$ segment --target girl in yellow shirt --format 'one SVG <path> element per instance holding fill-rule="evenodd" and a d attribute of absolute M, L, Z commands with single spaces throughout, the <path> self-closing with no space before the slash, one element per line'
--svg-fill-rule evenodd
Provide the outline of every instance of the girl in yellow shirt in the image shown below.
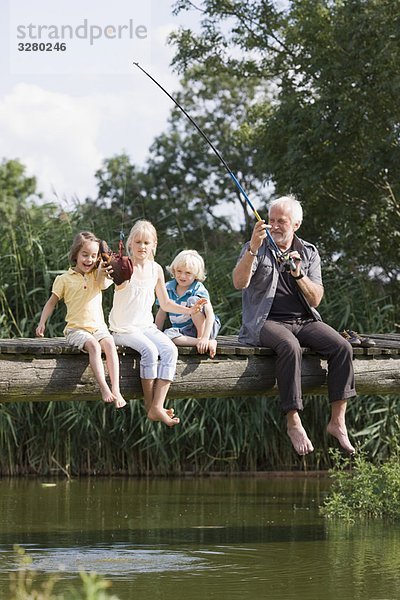
<path fill-rule="evenodd" d="M 100 240 L 90 232 L 84 230 L 75 236 L 69 255 L 70 262 L 72 266 L 67 272 L 57 276 L 53 284 L 52 292 L 42 311 L 36 333 L 37 337 L 43 337 L 47 320 L 52 314 L 59 300 L 64 300 L 67 308 L 65 334 L 68 343 L 89 354 L 89 362 L 99 386 L 102 397 L 105 402 L 112 403 L 118 408 L 122 408 L 126 403 L 120 392 L 119 381 L 119 362 L 115 343 L 105 323 L 102 305 L 102 291 L 112 284 L 112 280 L 106 277 L 106 271 L 102 268 L 97 269 L 99 254 L 99 248 Z M 111 384 L 111 390 L 106 380 L 103 363 L 101 357 L 104 351 Z"/>

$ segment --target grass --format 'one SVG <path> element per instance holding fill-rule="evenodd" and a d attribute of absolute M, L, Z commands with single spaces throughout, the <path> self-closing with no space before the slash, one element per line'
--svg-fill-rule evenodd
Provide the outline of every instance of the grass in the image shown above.
<path fill-rule="evenodd" d="M 361 520 L 380 518 L 395 521 L 400 519 L 400 451 L 397 438 L 392 445 L 397 449 L 388 460 L 374 464 L 369 460 L 364 452 L 357 453 L 353 459 L 343 459 L 337 452 L 333 454 L 334 464 L 331 474 L 333 482 L 332 487 L 323 505 L 320 509 L 321 514 L 328 519 L 339 519 L 350 523 Z"/>
<path fill-rule="evenodd" d="M 97 474 L 107 475 L 122 474 L 137 476 L 197 474 L 202 475 L 213 472 L 237 473 L 243 471 L 256 471 L 329 469 L 333 462 L 328 450 L 337 443 L 325 433 L 329 412 L 329 403 L 324 397 L 306 399 L 303 421 L 316 449 L 314 453 L 302 459 L 295 454 L 285 431 L 285 423 L 276 398 L 256 398 L 181 400 L 174 402 L 175 411 L 181 417 L 181 425 L 172 429 L 147 420 L 141 401 L 131 401 L 129 408 L 119 411 L 101 402 L 55 402 L 0 405 L 0 474 L 5 475 L 22 475 L 31 474 L 71 476 Z M 348 420 L 349 430 L 358 450 L 364 452 L 374 461 L 388 459 L 392 454 L 393 440 L 400 439 L 399 425 L 400 407 L 397 398 L 359 398 L 349 403 Z M 369 408 L 367 415 L 365 409 L 366 404 Z"/>
<path fill-rule="evenodd" d="M 295 469 L 327 469 L 333 464 L 328 449 L 331 442 L 324 431 L 330 408 L 325 397 L 306 398 L 303 421 L 317 450 L 304 460 L 295 455 L 287 438 L 278 400 L 273 398 L 191 399 L 177 401 L 175 408 L 181 419 L 182 426 L 171 429 L 147 421 L 140 402 L 132 401 L 128 410 L 117 412 L 101 403 L 80 403 L 0 404 L 0 474 L 14 475 L 31 473 L 73 475 L 97 473 L 105 474 L 120 473 L 134 475 L 195 473 Z M 73 234 L 80 229 L 90 228 L 113 244 L 117 241 L 121 215 L 86 206 L 66 214 L 53 204 L 37 207 L 19 207 L 14 221 L 0 221 L 0 251 L 3 278 L 0 287 L 0 337 L 33 337 L 41 310 L 49 295 L 55 274 L 67 267 L 67 256 Z M 324 280 L 326 292 L 320 311 L 324 319 L 338 329 L 351 328 L 365 333 L 394 331 L 395 305 L 390 288 L 370 280 L 362 274 L 347 274 L 328 264 Z M 204 256 L 208 273 L 206 282 L 214 306 L 222 321 L 221 334 L 237 334 L 241 320 L 241 293 L 233 289 L 231 275 L 241 244 L 238 234 L 201 230 L 198 239 L 190 232 L 190 241 Z M 388 397 L 358 398 L 349 402 L 348 423 L 353 439 L 374 461 L 389 458 L 394 440 L 399 438 L 399 397 Z M 185 231 L 169 238 L 164 232 L 161 223 L 157 260 L 163 265 L 169 264 L 174 255 L 185 246 Z M 50 336 L 62 335 L 65 310 L 60 306 L 51 318 L 46 334 Z M 103 302 L 106 316 L 112 301 L 112 292 L 105 292 Z"/>

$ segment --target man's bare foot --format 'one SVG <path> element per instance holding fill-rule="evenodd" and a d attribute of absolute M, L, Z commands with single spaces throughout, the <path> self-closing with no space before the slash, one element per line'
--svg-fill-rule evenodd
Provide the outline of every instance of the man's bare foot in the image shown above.
<path fill-rule="evenodd" d="M 217 345 L 217 341 L 215 340 L 209 340 L 208 350 L 211 358 L 214 358 L 216 354 Z"/>
<path fill-rule="evenodd" d="M 177 425 L 180 421 L 178 417 L 169 416 L 168 411 L 169 409 L 159 409 L 151 408 L 148 412 L 148 418 L 153 421 L 161 421 L 170 427 Z"/>
<path fill-rule="evenodd" d="M 355 454 L 355 449 L 350 443 L 348 435 L 346 426 L 343 424 L 341 424 L 330 421 L 327 427 L 327 432 L 331 435 L 336 438 L 343 449 L 350 454 Z"/>
<path fill-rule="evenodd" d="M 125 406 L 127 404 L 125 400 L 120 393 L 114 393 L 115 397 L 114 404 L 116 408 L 121 408 Z"/>
<path fill-rule="evenodd" d="M 298 454 L 302 456 L 311 453 L 314 449 L 312 444 L 310 440 L 307 435 L 305 430 L 301 424 L 295 424 L 297 425 L 287 426 L 287 433 L 291 440 L 293 446 L 295 450 Z"/>

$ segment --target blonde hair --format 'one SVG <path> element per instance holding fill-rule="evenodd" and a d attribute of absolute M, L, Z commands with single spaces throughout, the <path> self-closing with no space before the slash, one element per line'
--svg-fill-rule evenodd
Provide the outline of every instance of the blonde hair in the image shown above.
<path fill-rule="evenodd" d="M 69 261 L 71 265 L 75 266 L 77 261 L 77 257 L 84 244 L 87 242 L 97 242 L 100 246 L 100 241 L 92 232 L 86 231 L 82 231 L 75 235 L 69 253 Z"/>
<path fill-rule="evenodd" d="M 154 226 L 150 221 L 146 220 L 138 220 L 132 227 L 129 234 L 126 244 L 127 253 L 130 255 L 131 254 L 130 247 L 132 242 L 136 237 L 148 234 L 150 236 L 154 239 L 156 245 L 158 240 L 156 230 Z M 153 251 L 153 258 L 155 254 L 155 248 Z"/>
<path fill-rule="evenodd" d="M 175 273 L 176 269 L 180 266 L 185 266 L 190 269 L 195 277 L 195 279 L 201 282 L 205 280 L 206 276 L 204 260 L 196 250 L 184 250 L 179 253 L 174 259 L 170 265 L 166 267 L 167 271 L 175 278 Z"/>

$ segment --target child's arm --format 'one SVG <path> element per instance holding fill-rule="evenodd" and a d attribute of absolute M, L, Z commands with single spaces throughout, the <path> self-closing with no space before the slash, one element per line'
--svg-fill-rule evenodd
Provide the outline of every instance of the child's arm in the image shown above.
<path fill-rule="evenodd" d="M 44 337 L 45 326 L 48 319 L 52 314 L 59 300 L 56 294 L 52 293 L 50 297 L 46 303 L 42 311 L 39 323 L 36 329 L 36 337 Z"/>
<path fill-rule="evenodd" d="M 155 317 L 155 323 L 156 325 L 159 330 L 163 331 L 165 320 L 167 316 L 167 315 L 166 311 L 165 311 L 160 308 L 159 308 L 157 313 Z"/>
<path fill-rule="evenodd" d="M 95 274 L 96 279 L 101 290 L 104 290 L 111 286 L 113 282 L 109 272 L 110 268 L 112 273 L 112 268 L 107 265 L 102 261 L 100 261 Z"/>
<path fill-rule="evenodd" d="M 186 307 L 176 303 L 169 298 L 165 283 L 164 274 L 160 265 L 157 264 L 158 270 L 158 278 L 155 290 L 161 309 L 166 312 L 171 312 L 179 314 L 184 314 L 191 315 L 197 313 L 208 301 L 204 298 L 199 299 L 192 307 Z"/>

